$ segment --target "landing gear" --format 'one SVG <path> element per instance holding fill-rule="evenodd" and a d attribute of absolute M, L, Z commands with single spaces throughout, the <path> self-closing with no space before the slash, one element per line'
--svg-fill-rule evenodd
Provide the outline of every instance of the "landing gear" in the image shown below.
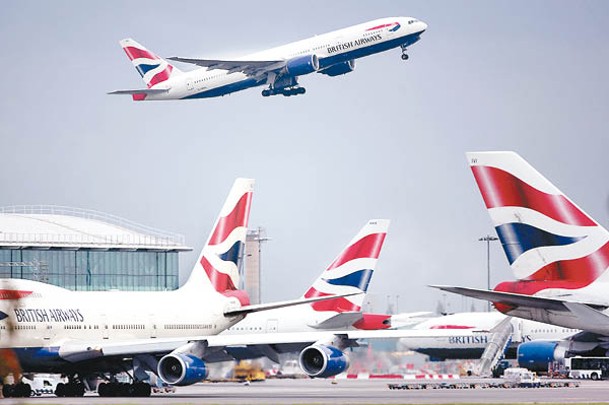
<path fill-rule="evenodd" d="M 273 88 L 266 89 L 262 91 L 262 97 L 268 97 L 272 95 L 276 95 L 281 94 L 287 97 L 294 95 L 306 94 L 306 89 L 298 86 L 296 87 Z"/>
<path fill-rule="evenodd" d="M 151 394 L 151 387 L 149 384 L 142 382 L 138 382 L 131 384 L 125 383 L 112 382 L 108 383 L 100 383 L 97 390 L 100 397 L 149 397 Z"/>
<path fill-rule="evenodd" d="M 57 384 L 55 391 L 55 395 L 58 397 L 83 397 L 85 392 L 85 386 L 82 382 L 78 382 L 74 381 L 75 382 L 70 382 L 66 384 L 62 383 Z"/>
<path fill-rule="evenodd" d="M 26 398 L 31 396 L 32 394 L 31 386 L 26 383 L 19 383 L 17 384 L 9 384 L 3 385 L 2 393 L 5 398 L 12 398 L 10 397 L 19 398 Z"/>
<path fill-rule="evenodd" d="M 409 55 L 407 53 L 407 46 L 405 45 L 401 45 L 402 53 L 401 58 L 404 62 L 405 61 L 409 59 Z"/>

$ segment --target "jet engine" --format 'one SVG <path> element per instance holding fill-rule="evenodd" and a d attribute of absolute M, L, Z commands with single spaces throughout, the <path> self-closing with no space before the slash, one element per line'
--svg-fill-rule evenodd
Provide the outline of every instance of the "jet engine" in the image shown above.
<path fill-rule="evenodd" d="M 533 371 L 548 371 L 548 364 L 557 361 L 562 361 L 565 357 L 566 347 L 555 341 L 532 341 L 523 343 L 518 346 L 517 353 L 518 365 Z"/>
<path fill-rule="evenodd" d="M 208 370 L 202 359 L 190 354 L 172 353 L 162 357 L 158 364 L 158 375 L 165 383 L 178 386 L 187 386 L 198 382 L 206 378 L 208 374 Z"/>
<path fill-rule="evenodd" d="M 306 55 L 293 58 L 288 61 L 285 68 L 288 75 L 293 76 L 299 76 L 304 75 L 318 71 L 320 67 L 318 57 L 314 55 Z"/>
<path fill-rule="evenodd" d="M 314 344 L 302 350 L 299 356 L 299 363 L 302 370 L 311 377 L 326 378 L 339 374 L 346 370 L 349 366 L 349 358 L 340 350 L 333 346 Z"/>
<path fill-rule="evenodd" d="M 342 75 L 351 72 L 355 69 L 355 60 L 351 60 L 339 63 L 328 67 L 318 72 L 327 75 L 332 77 Z"/>

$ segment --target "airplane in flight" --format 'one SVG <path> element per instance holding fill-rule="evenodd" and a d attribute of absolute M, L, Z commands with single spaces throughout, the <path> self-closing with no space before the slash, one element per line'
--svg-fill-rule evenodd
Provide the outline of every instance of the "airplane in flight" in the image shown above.
<path fill-rule="evenodd" d="M 477 152 L 467 154 L 469 163 L 516 280 L 501 282 L 492 290 L 447 286 L 432 286 L 440 289 L 493 302 L 498 310 L 508 315 L 582 331 L 567 339 L 567 355 L 605 355 L 609 349 L 609 300 L 606 295 L 609 263 L 609 232 L 577 206 L 553 184 L 515 152 Z M 564 342 L 528 342 L 525 347 L 531 362 L 542 359 L 551 361 L 564 355 Z"/>
<path fill-rule="evenodd" d="M 0 347 L 4 360 L 17 360 L 23 372 L 49 372 L 67 375 L 70 383 L 57 385 L 57 396 L 83 396 L 86 382 L 89 378 L 110 376 L 110 383 L 102 383 L 97 388 L 100 396 L 112 396 L 120 393 L 131 396 L 150 396 L 150 385 L 143 382 L 148 376 L 145 371 L 157 373 L 165 382 L 185 385 L 202 379 L 206 374 L 206 368 L 200 354 L 209 347 L 224 345 L 219 341 L 212 341 L 217 334 L 240 321 L 249 313 L 326 300 L 330 297 L 316 297 L 266 304 L 249 305 L 249 299 L 246 292 L 238 289 L 238 264 L 244 248 L 254 183 L 252 179 L 236 179 L 211 233 L 187 282 L 178 290 L 166 292 L 105 291 L 101 292 L 72 291 L 56 286 L 25 279 L 0 279 Z M 3 385 L 4 397 L 29 396 L 31 390 L 26 383 Z M 125 386 L 111 381 L 113 374 L 132 369 L 134 384 Z"/>
<path fill-rule="evenodd" d="M 168 61 L 156 55 L 132 39 L 121 40 L 120 44 L 148 88 L 141 89 L 112 91 L 107 94 L 131 95 L 134 101 L 190 99 L 215 97 L 258 86 L 268 86 L 261 92 L 264 97 L 280 94 L 287 96 L 304 94 L 306 89 L 298 84 L 298 77 L 312 73 L 319 73 L 332 77 L 341 75 L 354 71 L 356 59 L 400 47 L 402 51 L 402 60 L 408 60 L 407 48 L 420 40 L 420 36 L 428 28 L 426 23 L 411 17 L 389 17 L 371 21 L 231 60 L 172 57 L 167 59 L 172 61 L 192 64 L 200 67 L 192 71 L 185 72 L 180 70 Z"/>

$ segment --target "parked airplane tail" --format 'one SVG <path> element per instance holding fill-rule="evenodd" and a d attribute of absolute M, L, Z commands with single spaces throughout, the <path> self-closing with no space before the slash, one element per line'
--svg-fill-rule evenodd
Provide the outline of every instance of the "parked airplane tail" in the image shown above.
<path fill-rule="evenodd" d="M 466 154 L 474 176 L 514 274 L 518 281 L 500 283 L 494 290 L 531 295 L 543 290 L 554 289 L 576 290 L 586 287 L 602 278 L 609 277 L 606 271 L 609 266 L 609 232 L 590 217 L 521 157 L 513 152 L 478 152 Z"/>
<path fill-rule="evenodd" d="M 236 296 L 240 301 L 242 305 L 249 305 L 249 299 L 244 291 L 238 290 L 239 280 L 239 269 L 241 265 L 244 251 L 251 203 L 253 193 L 254 179 L 237 178 L 234 183 L 217 219 L 213 229 L 185 286 L 199 290 L 202 283 L 209 283 L 218 292 L 227 296 Z"/>
<path fill-rule="evenodd" d="M 389 225 L 389 220 L 381 219 L 369 221 L 313 284 L 304 295 L 304 298 L 317 297 L 356 292 L 362 292 L 360 294 L 345 298 L 339 298 L 310 304 L 315 311 L 328 311 L 343 312 L 360 311 L 385 238 Z"/>
<path fill-rule="evenodd" d="M 134 40 L 128 38 L 120 41 L 119 43 L 144 81 L 147 87 L 150 88 L 169 79 L 169 78 L 183 73 L 164 59 L 156 55 Z"/>

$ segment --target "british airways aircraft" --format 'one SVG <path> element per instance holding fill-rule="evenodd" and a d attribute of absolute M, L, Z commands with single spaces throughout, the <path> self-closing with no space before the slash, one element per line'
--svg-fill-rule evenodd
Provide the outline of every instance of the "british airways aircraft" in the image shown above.
<path fill-rule="evenodd" d="M 206 368 L 201 355 L 209 347 L 221 347 L 227 344 L 225 340 L 212 342 L 214 336 L 243 319 L 246 314 L 270 309 L 325 300 L 329 297 L 315 297 L 277 303 L 250 305 L 247 293 L 238 289 L 238 264 L 244 248 L 254 183 L 251 179 L 237 179 L 233 186 L 211 233 L 187 282 L 178 290 L 167 292 L 78 292 L 35 281 L 18 279 L 0 279 L 0 355 L 6 364 L 19 364 L 22 372 L 53 372 L 67 375 L 70 383 L 57 385 L 57 396 L 83 396 L 86 382 L 96 377 L 101 377 L 110 381 L 97 386 L 99 396 L 150 396 L 150 386 L 144 382 L 148 371 L 158 374 L 163 381 L 177 385 L 188 385 L 205 378 Z M 3 385 L 3 396 L 29 396 L 31 390 L 27 384 Z M 112 376 L 126 370 L 132 370 L 133 385 L 119 385 Z M 239 344 L 244 342 L 237 340 L 230 343 Z"/>
<path fill-rule="evenodd" d="M 121 40 L 120 44 L 148 87 L 141 89 L 113 91 L 107 94 L 123 94 L 132 95 L 134 101 L 207 98 L 221 96 L 256 86 L 268 86 L 261 92 L 264 97 L 280 94 L 287 96 L 305 94 L 305 88 L 298 85 L 298 77 L 312 73 L 320 73 L 332 77 L 348 73 L 354 70 L 356 59 L 399 47 L 402 51 L 402 60 L 408 60 L 407 48 L 420 40 L 420 36 L 428 28 L 426 23 L 411 17 L 389 17 L 371 21 L 242 57 L 232 60 L 204 59 L 173 57 L 169 60 L 197 65 L 199 69 L 187 72 L 183 72 L 166 60 L 156 55 L 132 39 Z"/>
<path fill-rule="evenodd" d="M 519 352 L 525 351 L 530 364 L 558 360 L 565 355 L 607 355 L 609 351 L 609 300 L 607 293 L 609 278 L 609 232 L 579 207 L 524 159 L 514 152 L 475 152 L 466 154 L 475 179 L 516 280 L 500 282 L 492 291 L 464 287 L 434 286 L 440 289 L 476 298 L 492 301 L 498 310 L 508 315 L 582 331 L 564 341 L 528 342 L 520 345 Z"/>
<path fill-rule="evenodd" d="M 349 329 L 388 329 L 391 325 L 391 315 L 366 313 L 362 311 L 362 306 L 382 248 L 389 226 L 389 219 L 372 219 L 367 222 L 349 243 L 303 294 L 302 299 L 306 298 L 356 293 L 357 295 L 299 306 L 287 311 L 282 308 L 261 313 L 248 315 L 246 318 L 222 333 L 222 335 L 246 333 L 253 331 L 280 332 L 300 332 L 316 330 Z"/>
<path fill-rule="evenodd" d="M 412 330 L 413 336 L 404 337 L 399 340 L 399 346 L 403 349 L 413 350 L 428 355 L 434 360 L 457 359 L 479 359 L 491 340 L 492 330 L 504 320 L 507 316 L 499 312 L 470 312 L 452 314 L 430 319 L 415 325 Z M 563 339 L 575 334 L 580 331 L 533 321 L 513 318 L 510 320 L 511 326 L 511 335 L 505 354 L 507 358 L 516 358 L 517 351 L 522 345 L 533 341 L 537 343 L 553 341 Z"/>
<path fill-rule="evenodd" d="M 70 382 L 57 384 L 56 396 L 83 396 L 86 390 L 96 390 L 100 396 L 150 396 L 151 388 L 147 382 L 150 373 L 156 374 L 164 383 L 179 386 L 194 384 L 207 376 L 207 363 L 263 355 L 272 358 L 282 352 L 299 352 L 300 365 L 309 376 L 323 378 L 336 375 L 348 369 L 349 360 L 344 350 L 358 345 L 358 339 L 403 337 L 403 331 L 355 329 L 327 330 L 338 321 L 358 325 L 352 313 L 360 307 L 359 301 L 347 299 L 365 290 L 385 237 L 388 221 L 371 222 L 349 247 L 335 260 L 325 273 L 321 283 L 315 283 L 302 299 L 275 303 L 250 305 L 247 293 L 235 287 L 239 284 L 238 269 L 244 247 L 254 180 L 238 179 L 231 190 L 212 231 L 187 282 L 175 292 L 78 292 L 30 280 L 0 279 L 0 355 L 5 364 L 20 364 L 12 371 L 18 383 L 3 385 L 4 397 L 30 396 L 32 387 L 19 381 L 19 373 L 51 372 L 65 374 Z M 323 301 L 332 302 L 327 307 L 313 308 L 323 314 L 312 319 L 322 321 L 315 330 L 293 332 L 257 333 L 218 335 L 251 313 Z M 121 384 L 116 381 L 116 374 L 126 371 L 132 380 L 132 384 Z M 368 328 L 376 322 L 366 322 L 366 317 L 356 314 Z M 302 315 L 285 313 L 285 317 Z M 332 294 L 334 285 L 339 294 Z"/>

